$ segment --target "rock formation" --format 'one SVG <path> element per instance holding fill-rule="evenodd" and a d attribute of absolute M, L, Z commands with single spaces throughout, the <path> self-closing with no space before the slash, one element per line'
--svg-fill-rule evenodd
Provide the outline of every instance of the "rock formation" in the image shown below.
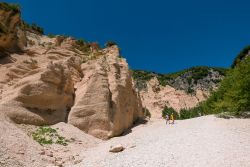
<path fill-rule="evenodd" d="M 0 39 L 13 39 L 14 41 L 3 40 L 0 44 L 3 52 L 7 51 L 12 62 L 2 63 L 0 67 L 0 113 L 15 123 L 38 125 L 49 125 L 61 122 L 67 122 L 96 137 L 104 139 L 119 135 L 124 131 L 133 125 L 138 118 L 143 116 L 140 98 L 133 87 L 131 74 L 125 59 L 119 57 L 119 51 L 118 47 L 114 45 L 104 49 L 99 49 L 96 43 L 83 43 L 71 38 L 60 36 L 52 38 L 36 33 L 25 31 L 24 35 L 27 40 L 28 45 L 24 48 L 19 45 L 18 31 L 21 23 L 19 10 L 9 10 L 0 8 L 1 22 L 7 30 Z M 16 52 L 15 48 L 23 49 L 23 52 Z"/>
<path fill-rule="evenodd" d="M 2 57 L 9 53 L 10 52 L 14 52 L 21 51 L 26 45 L 26 40 L 25 33 L 22 29 L 23 25 L 22 21 L 20 17 L 20 13 L 19 9 L 14 10 L 11 8 L 9 8 L 9 5 L 5 3 L 1 3 L 0 6 L 0 57 Z"/>
<path fill-rule="evenodd" d="M 103 56 L 96 60 L 89 61 L 81 66 L 84 73 L 84 79 L 77 85 L 75 104 L 72 108 L 69 114 L 69 122 L 92 135 L 102 138 L 107 138 L 121 134 L 125 129 L 129 128 L 136 119 L 142 115 L 142 109 L 140 100 L 132 85 L 131 75 L 128 69 L 128 65 L 124 59 L 118 57 L 119 53 L 118 47 L 114 46 L 104 50 L 104 56 Z"/>
<path fill-rule="evenodd" d="M 211 90 L 217 89 L 219 82 L 223 79 L 224 73 L 224 69 L 220 69 L 204 67 L 195 67 L 190 69 L 183 71 L 173 75 L 169 74 L 164 75 L 142 71 L 134 71 L 134 85 L 139 92 L 141 97 L 143 106 L 148 109 L 152 116 L 156 118 L 161 118 L 162 112 L 165 106 L 171 107 L 178 112 L 182 109 L 186 109 L 194 107 L 199 103 L 207 99 L 209 95 Z"/>

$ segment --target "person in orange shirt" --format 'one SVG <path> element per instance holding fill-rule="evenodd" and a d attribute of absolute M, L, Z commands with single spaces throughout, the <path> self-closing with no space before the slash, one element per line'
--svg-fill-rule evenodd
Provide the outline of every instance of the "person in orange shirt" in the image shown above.
<path fill-rule="evenodd" d="M 173 113 L 171 113 L 170 118 L 170 119 L 172 122 L 173 125 L 174 123 L 174 117 Z"/>

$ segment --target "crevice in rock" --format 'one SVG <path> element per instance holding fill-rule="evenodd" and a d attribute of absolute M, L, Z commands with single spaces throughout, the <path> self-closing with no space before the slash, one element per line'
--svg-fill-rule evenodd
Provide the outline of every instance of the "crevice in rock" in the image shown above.
<path fill-rule="evenodd" d="M 66 111 L 65 119 L 65 123 L 68 123 L 68 120 L 69 114 L 71 110 L 71 109 L 75 104 L 75 100 L 76 94 L 75 93 L 77 89 L 75 88 L 74 87 L 74 91 L 72 95 L 73 100 L 72 104 L 73 103 L 71 106 L 67 106 Z"/>

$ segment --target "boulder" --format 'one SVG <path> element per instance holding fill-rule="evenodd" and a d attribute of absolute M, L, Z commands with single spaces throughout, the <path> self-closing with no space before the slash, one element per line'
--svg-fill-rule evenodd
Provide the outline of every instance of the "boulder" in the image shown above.
<path fill-rule="evenodd" d="M 120 143 L 119 145 L 113 146 L 111 146 L 109 152 L 117 153 L 123 151 L 125 149 Z"/>

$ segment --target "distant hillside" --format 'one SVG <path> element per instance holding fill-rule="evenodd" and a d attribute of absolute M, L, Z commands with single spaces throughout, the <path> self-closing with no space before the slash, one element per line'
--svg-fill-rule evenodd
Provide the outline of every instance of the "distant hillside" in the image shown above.
<path fill-rule="evenodd" d="M 148 109 L 151 113 L 153 117 L 161 117 L 163 111 L 165 107 L 173 108 L 173 111 L 179 112 L 183 109 L 188 109 L 192 108 L 196 106 L 201 102 L 205 100 L 209 97 L 211 92 L 219 87 L 219 84 L 225 76 L 227 69 L 221 68 L 216 68 L 203 66 L 199 66 L 183 70 L 175 73 L 165 74 L 160 74 L 158 73 L 140 70 L 134 70 L 132 71 L 134 82 L 134 87 L 138 90 L 142 100 L 143 106 Z"/>
<path fill-rule="evenodd" d="M 133 77 L 136 82 L 136 87 L 140 90 L 144 88 L 146 88 L 146 82 L 155 77 L 158 79 L 160 85 L 164 86 L 169 85 L 179 90 L 183 90 L 187 92 L 188 93 L 193 93 L 195 89 L 199 88 L 207 90 L 211 89 L 219 83 L 225 75 L 227 70 L 228 69 L 222 68 L 218 68 L 202 66 L 196 66 L 198 67 L 194 67 L 177 72 L 168 74 L 162 74 L 140 70 L 133 70 Z"/>
<path fill-rule="evenodd" d="M 218 90 L 213 93 L 208 99 L 208 100 L 202 103 L 196 107 L 188 111 L 191 112 L 199 112 L 205 114 L 209 114 L 225 112 L 227 113 L 226 115 L 231 115 L 243 117 L 250 117 L 250 86 L 249 88 L 250 82 L 250 57 L 246 57 L 237 63 L 237 64 L 234 68 L 229 70 L 227 74 L 221 83 L 221 85 Z M 223 118 L 225 115 L 223 114 L 222 114 Z"/>

